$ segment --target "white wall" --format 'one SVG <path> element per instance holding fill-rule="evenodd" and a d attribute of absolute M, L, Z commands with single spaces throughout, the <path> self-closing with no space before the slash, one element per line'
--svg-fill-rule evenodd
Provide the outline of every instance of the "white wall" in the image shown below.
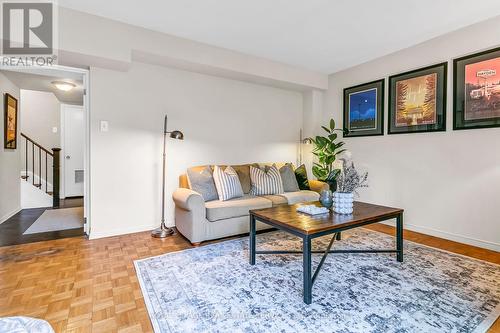
<path fill-rule="evenodd" d="M 352 153 L 354 161 L 369 171 L 370 188 L 361 192 L 361 200 L 405 208 L 405 222 L 407 228 L 433 235 L 500 251 L 500 128 L 452 131 L 452 61 L 448 65 L 447 131 L 443 133 L 404 134 L 361 138 L 345 138 L 346 146 Z M 468 54 L 498 46 L 500 42 L 500 17 L 443 36 L 413 47 L 335 74 L 330 76 L 328 92 L 326 96 L 323 123 L 333 116 L 342 125 L 342 90 L 347 87 L 382 78 L 398 73 L 445 61 Z M 387 93 L 388 89 L 386 80 L 385 124 L 388 123 Z"/>
<path fill-rule="evenodd" d="M 10 81 L 0 72 L 0 90 L 2 99 L 1 103 L 0 126 L 1 135 L 0 158 L 0 224 L 20 210 L 20 185 L 19 183 L 21 167 L 20 152 L 20 146 L 21 142 L 19 125 L 21 113 L 20 112 L 20 103 L 19 99 L 20 95 L 19 88 Z M 5 93 L 8 93 L 18 99 L 18 135 L 17 150 L 4 149 L 4 107 L 3 102 Z"/>
<path fill-rule="evenodd" d="M 25 134 L 50 151 L 51 148 L 60 148 L 60 103 L 53 93 L 38 91 L 21 89 L 21 131 Z M 57 132 L 53 133 L 52 128 L 57 127 Z"/>
<path fill-rule="evenodd" d="M 314 90 L 303 93 L 303 111 L 302 118 L 303 138 L 308 138 L 316 136 L 316 130 L 322 120 L 323 104 L 324 94 L 322 91 Z M 314 155 L 312 154 L 313 148 L 313 144 L 302 144 L 302 156 L 303 154 L 302 162 L 305 166 L 309 177 L 313 178 L 312 169 L 314 159 Z"/>
<path fill-rule="evenodd" d="M 90 78 L 91 106 L 91 236 L 98 237 L 150 229 L 159 225 L 161 210 L 161 189 L 162 133 L 164 113 L 169 113 L 169 130 L 179 129 L 185 134 L 185 141 L 168 139 L 167 224 L 173 225 L 173 205 L 171 194 L 178 186 L 178 177 L 189 166 L 220 163 L 232 164 L 264 161 L 295 161 L 299 131 L 302 121 L 302 94 L 270 87 L 144 64 L 134 63 L 128 73 L 95 68 L 91 69 Z M 109 132 L 99 132 L 99 120 L 109 121 Z"/>

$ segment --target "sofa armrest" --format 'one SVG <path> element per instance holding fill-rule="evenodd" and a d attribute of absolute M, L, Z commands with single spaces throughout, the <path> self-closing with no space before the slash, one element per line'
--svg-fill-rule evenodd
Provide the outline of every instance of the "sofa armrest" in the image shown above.
<path fill-rule="evenodd" d="M 320 193 L 325 190 L 329 190 L 329 185 L 325 182 L 317 180 L 309 180 L 309 185 L 311 190 L 316 192 L 319 193 Z"/>
<path fill-rule="evenodd" d="M 184 188 L 178 188 L 173 194 L 173 200 L 175 204 L 175 224 L 178 231 L 193 243 L 198 243 L 206 239 L 207 230 L 206 209 L 203 197 L 197 192 Z"/>
<path fill-rule="evenodd" d="M 205 210 L 205 203 L 203 197 L 199 193 L 189 189 L 183 188 L 179 188 L 173 192 L 173 200 L 176 206 L 188 211 L 193 211 L 201 209 Z"/>

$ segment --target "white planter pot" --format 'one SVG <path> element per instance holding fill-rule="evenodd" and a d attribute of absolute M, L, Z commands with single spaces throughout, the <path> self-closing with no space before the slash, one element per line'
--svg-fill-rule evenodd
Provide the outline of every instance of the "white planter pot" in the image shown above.
<path fill-rule="evenodd" d="M 333 209 L 335 213 L 342 214 L 352 214 L 353 210 L 353 205 L 354 197 L 353 193 L 335 192 L 333 195 Z"/>

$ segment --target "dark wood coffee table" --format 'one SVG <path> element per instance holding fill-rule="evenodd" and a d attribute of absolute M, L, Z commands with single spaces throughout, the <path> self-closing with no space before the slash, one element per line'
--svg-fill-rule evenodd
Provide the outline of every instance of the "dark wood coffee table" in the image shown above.
<path fill-rule="evenodd" d="M 250 264 L 255 265 L 256 254 L 303 254 L 303 299 L 306 304 L 312 304 L 312 287 L 325 260 L 329 253 L 396 253 L 398 262 L 403 262 L 403 209 L 382 206 L 360 202 L 355 202 L 353 215 L 342 215 L 331 212 L 327 214 L 313 216 L 295 211 L 300 204 L 292 205 L 283 205 L 275 207 L 250 211 L 250 240 L 249 244 L 250 258 Z M 340 232 L 393 218 L 396 218 L 396 249 L 390 249 L 362 250 L 358 249 L 348 250 L 330 250 L 335 240 L 340 240 Z M 303 251 L 256 251 L 256 220 L 267 224 L 302 238 L 303 242 Z M 311 251 L 311 243 L 314 238 L 334 234 L 325 251 Z M 311 273 L 311 253 L 324 253 L 313 275 Z M 319 202 L 313 204 L 320 206 Z"/>

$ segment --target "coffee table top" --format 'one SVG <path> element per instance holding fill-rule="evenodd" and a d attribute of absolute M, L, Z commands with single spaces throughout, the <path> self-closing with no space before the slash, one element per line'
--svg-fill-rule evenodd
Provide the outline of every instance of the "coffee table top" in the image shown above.
<path fill-rule="evenodd" d="M 265 220 L 288 229 L 292 229 L 301 234 L 309 235 L 351 226 L 353 227 L 388 219 L 396 216 L 403 212 L 403 209 L 383 206 L 355 201 L 353 214 L 347 215 L 336 214 L 332 210 L 328 214 L 314 215 L 310 215 L 296 211 L 296 208 L 302 205 L 308 205 L 313 204 L 320 206 L 320 202 L 290 205 L 282 205 L 264 209 L 252 210 L 249 212 L 258 219 Z"/>

